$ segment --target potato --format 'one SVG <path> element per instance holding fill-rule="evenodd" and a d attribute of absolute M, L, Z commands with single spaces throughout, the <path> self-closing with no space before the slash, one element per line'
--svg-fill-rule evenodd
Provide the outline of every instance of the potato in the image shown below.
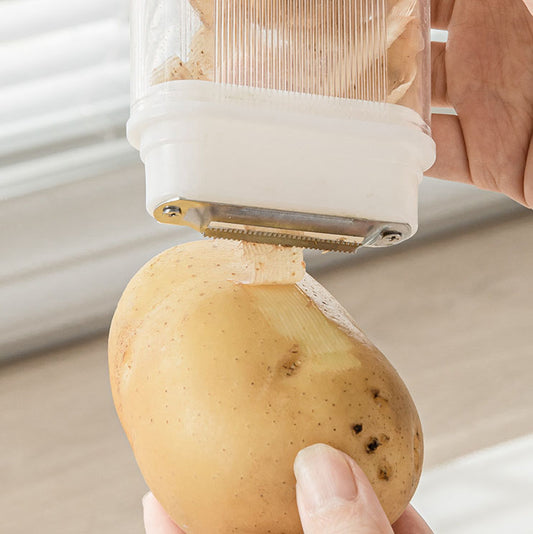
<path fill-rule="evenodd" d="M 345 310 L 304 271 L 301 250 L 216 240 L 194 242 L 167 250 L 145 265 L 132 279 L 119 302 L 110 330 L 109 359 L 112 390 L 116 408 L 147 484 L 176 523 L 191 534 L 244 533 L 302 533 L 296 506 L 293 461 L 300 448 L 322 441 L 350 454 L 366 472 L 391 522 L 399 517 L 413 494 L 419 478 L 422 460 L 422 442 L 419 418 L 408 391 L 393 367 L 357 328 Z"/>
<path fill-rule="evenodd" d="M 200 17 L 202 24 L 208 27 L 212 27 L 214 25 L 215 15 L 215 0 L 189 0 L 190 4 Z"/>
<path fill-rule="evenodd" d="M 151 84 L 154 85 L 174 80 L 183 80 L 194 79 L 193 75 L 189 69 L 187 64 L 182 61 L 182 59 L 176 56 L 169 59 L 159 67 L 153 71 L 151 79 Z"/>
<path fill-rule="evenodd" d="M 214 59 L 215 37 L 214 30 L 204 27 L 195 34 L 192 40 L 191 44 L 189 60 L 186 65 L 191 74 L 191 79 L 201 80 L 205 80 L 209 81 L 214 79 Z"/>

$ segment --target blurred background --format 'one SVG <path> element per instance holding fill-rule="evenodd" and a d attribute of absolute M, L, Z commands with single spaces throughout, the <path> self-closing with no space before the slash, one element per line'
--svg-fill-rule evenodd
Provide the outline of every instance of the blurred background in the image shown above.
<path fill-rule="evenodd" d="M 106 334 L 113 310 L 128 280 L 144 262 L 163 249 L 198 237 L 185 229 L 158 225 L 144 211 L 144 171 L 137 154 L 124 139 L 129 103 L 128 0 L 4 0 L 0 2 L 0 478 L 3 490 L 0 502 L 0 533 L 13 534 L 36 532 L 45 534 L 142 533 L 140 500 L 146 489 L 114 411 L 107 379 Z M 529 507 L 533 491 L 533 335 L 533 213 L 503 197 L 466 186 L 426 178 L 421 186 L 420 231 L 412 241 L 388 251 L 362 251 L 354 255 L 308 254 L 309 271 L 337 297 L 398 370 L 411 391 L 421 415 L 426 441 L 425 471 L 414 502 L 438 534 L 532 533 L 533 517 Z M 433 38 L 445 41 L 447 35 L 439 31 Z"/>

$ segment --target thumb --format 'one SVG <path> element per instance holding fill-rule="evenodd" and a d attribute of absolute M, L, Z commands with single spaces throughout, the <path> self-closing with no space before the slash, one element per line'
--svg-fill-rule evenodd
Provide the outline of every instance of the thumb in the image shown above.
<path fill-rule="evenodd" d="M 305 534 L 393 534 L 390 524 L 365 474 L 348 455 L 325 444 L 316 444 L 300 451 L 295 459 L 294 468 L 296 479 L 297 502 L 303 529 Z"/>

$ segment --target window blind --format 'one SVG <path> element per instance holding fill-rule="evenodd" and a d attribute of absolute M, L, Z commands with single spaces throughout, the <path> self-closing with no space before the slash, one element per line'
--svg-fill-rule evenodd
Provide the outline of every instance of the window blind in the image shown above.
<path fill-rule="evenodd" d="M 128 0 L 7 0 L 0 3 L 0 197 L 16 196 L 54 183 L 53 176 L 59 181 L 77 179 L 87 174 L 87 158 L 91 159 L 91 169 L 103 172 L 135 156 L 125 140 L 124 129 L 129 107 L 129 49 Z"/>

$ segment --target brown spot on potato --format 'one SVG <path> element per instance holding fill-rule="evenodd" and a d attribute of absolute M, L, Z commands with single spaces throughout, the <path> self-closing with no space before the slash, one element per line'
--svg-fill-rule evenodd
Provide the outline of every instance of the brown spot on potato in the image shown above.
<path fill-rule="evenodd" d="M 289 350 L 289 355 L 285 358 L 282 361 L 281 367 L 284 372 L 286 376 L 291 376 L 297 372 L 302 363 L 300 359 L 294 357 L 299 353 L 299 349 L 298 345 L 293 345 Z"/>
<path fill-rule="evenodd" d="M 415 472 L 419 472 L 421 465 L 421 439 L 420 434 L 417 430 L 413 442 L 413 460 Z"/>
<path fill-rule="evenodd" d="M 361 433 L 363 429 L 363 425 L 360 423 L 358 423 L 354 425 L 353 424 L 352 429 L 353 431 L 356 435 Z"/>
<path fill-rule="evenodd" d="M 392 473 L 392 469 L 391 465 L 387 462 L 384 462 L 379 465 L 378 470 L 378 476 L 379 480 L 383 480 L 387 481 L 391 479 Z"/>
<path fill-rule="evenodd" d="M 370 392 L 373 398 L 376 403 L 380 408 L 385 405 L 388 404 L 388 399 L 383 396 L 378 388 L 372 388 L 371 387 Z"/>
<path fill-rule="evenodd" d="M 367 454 L 371 454 L 375 452 L 379 446 L 383 445 L 382 444 L 377 437 L 371 437 L 369 441 L 367 442 L 366 446 L 366 450 Z"/>

